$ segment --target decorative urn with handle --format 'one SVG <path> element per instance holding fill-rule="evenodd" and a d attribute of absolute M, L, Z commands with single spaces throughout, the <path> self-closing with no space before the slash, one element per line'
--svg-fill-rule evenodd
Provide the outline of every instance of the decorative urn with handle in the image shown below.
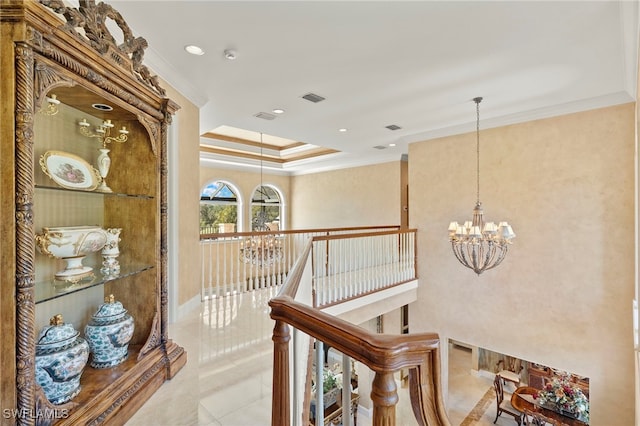
<path fill-rule="evenodd" d="M 101 304 L 85 328 L 85 336 L 89 344 L 92 355 L 90 365 L 95 368 L 110 368 L 120 364 L 126 360 L 128 356 L 128 346 L 134 331 L 134 321 L 132 317 L 123 307 L 122 303 L 115 300 L 113 293 L 105 298 L 105 302 Z"/>
<path fill-rule="evenodd" d="M 36 345 L 35 370 L 36 381 L 42 388 L 48 400 L 54 404 L 62 404 L 71 400 L 80 392 L 80 378 L 89 357 L 89 347 L 85 339 L 79 336 L 79 332 L 70 324 L 65 324 L 62 315 L 59 314 L 50 319 L 50 325 L 41 330 Z"/>
<path fill-rule="evenodd" d="M 63 259 L 66 261 L 66 268 L 56 273 L 54 278 L 57 280 L 75 283 L 89 276 L 93 276 L 92 269 L 94 268 L 82 264 L 83 259 L 89 254 L 99 251 L 104 247 L 107 242 L 108 236 L 107 232 L 98 226 L 71 226 L 67 227 L 47 227 L 43 228 L 43 233 L 35 236 L 36 246 L 40 252 L 51 257 Z"/>
<path fill-rule="evenodd" d="M 120 253 L 119 249 L 120 235 L 122 228 L 109 228 L 105 230 L 107 239 L 107 240 L 101 252 L 103 259 L 101 272 L 106 275 L 112 275 L 117 276 L 120 271 L 120 265 L 117 259 Z"/>

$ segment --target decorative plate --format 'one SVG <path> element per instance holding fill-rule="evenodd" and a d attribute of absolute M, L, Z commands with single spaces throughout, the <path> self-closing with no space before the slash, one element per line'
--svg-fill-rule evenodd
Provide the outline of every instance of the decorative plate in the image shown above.
<path fill-rule="evenodd" d="M 101 180 L 100 176 L 97 170 L 80 157 L 70 153 L 59 151 L 48 151 L 40 157 L 40 164 L 44 173 L 62 188 L 90 191 L 95 190 Z"/>

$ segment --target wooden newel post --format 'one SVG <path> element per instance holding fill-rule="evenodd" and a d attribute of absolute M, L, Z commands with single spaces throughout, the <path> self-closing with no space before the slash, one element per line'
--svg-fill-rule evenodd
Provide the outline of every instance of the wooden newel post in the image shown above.
<path fill-rule="evenodd" d="M 373 419 L 372 426 L 395 426 L 396 422 L 396 405 L 398 401 L 397 387 L 394 379 L 393 372 L 376 372 L 372 385 L 371 398 L 373 405 Z"/>
<path fill-rule="evenodd" d="M 276 320 L 272 339 L 274 343 L 273 373 L 272 394 L 272 426 L 286 426 L 290 425 L 290 389 L 289 385 L 290 381 L 289 364 L 289 350 L 290 332 L 289 327 L 284 321 Z"/>

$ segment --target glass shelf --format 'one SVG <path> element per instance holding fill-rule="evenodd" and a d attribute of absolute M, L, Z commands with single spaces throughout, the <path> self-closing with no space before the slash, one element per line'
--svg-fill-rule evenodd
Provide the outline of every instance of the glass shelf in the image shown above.
<path fill-rule="evenodd" d="M 35 283 L 35 302 L 36 304 L 62 297 L 80 291 L 93 287 L 99 286 L 111 281 L 117 280 L 137 274 L 154 268 L 154 265 L 146 265 L 136 264 L 128 265 L 120 263 L 120 272 L 117 274 L 106 275 L 100 272 L 101 265 L 87 265 L 93 267 L 92 275 L 82 279 L 76 283 L 67 282 L 53 279 Z"/>
<path fill-rule="evenodd" d="M 144 199 L 152 199 L 155 197 L 150 195 L 140 194 L 131 194 L 112 192 L 113 193 L 104 192 L 90 191 L 74 189 L 70 189 L 54 186 L 40 185 L 36 185 L 35 188 L 37 189 L 52 190 L 56 191 L 73 192 L 77 192 L 87 194 L 91 194 L 108 196 L 125 197 Z"/>

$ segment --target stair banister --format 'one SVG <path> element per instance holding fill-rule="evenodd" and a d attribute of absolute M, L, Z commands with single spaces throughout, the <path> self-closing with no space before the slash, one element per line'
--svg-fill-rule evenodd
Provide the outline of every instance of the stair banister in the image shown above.
<path fill-rule="evenodd" d="M 393 372 L 406 368 L 410 369 L 410 393 L 415 416 L 420 425 L 449 425 L 442 397 L 439 352 L 439 336 L 435 333 L 423 333 L 399 335 L 388 335 L 371 333 L 358 326 L 299 302 L 295 298 L 311 249 L 311 242 L 309 242 L 289 275 L 278 296 L 270 300 L 271 318 L 275 320 L 274 337 L 274 368 L 272 426 L 290 426 L 290 403 L 288 351 L 289 325 L 326 344 L 362 363 L 375 372 L 371 395 L 373 405 L 373 426 L 395 425 L 395 408 L 398 398 Z"/>

